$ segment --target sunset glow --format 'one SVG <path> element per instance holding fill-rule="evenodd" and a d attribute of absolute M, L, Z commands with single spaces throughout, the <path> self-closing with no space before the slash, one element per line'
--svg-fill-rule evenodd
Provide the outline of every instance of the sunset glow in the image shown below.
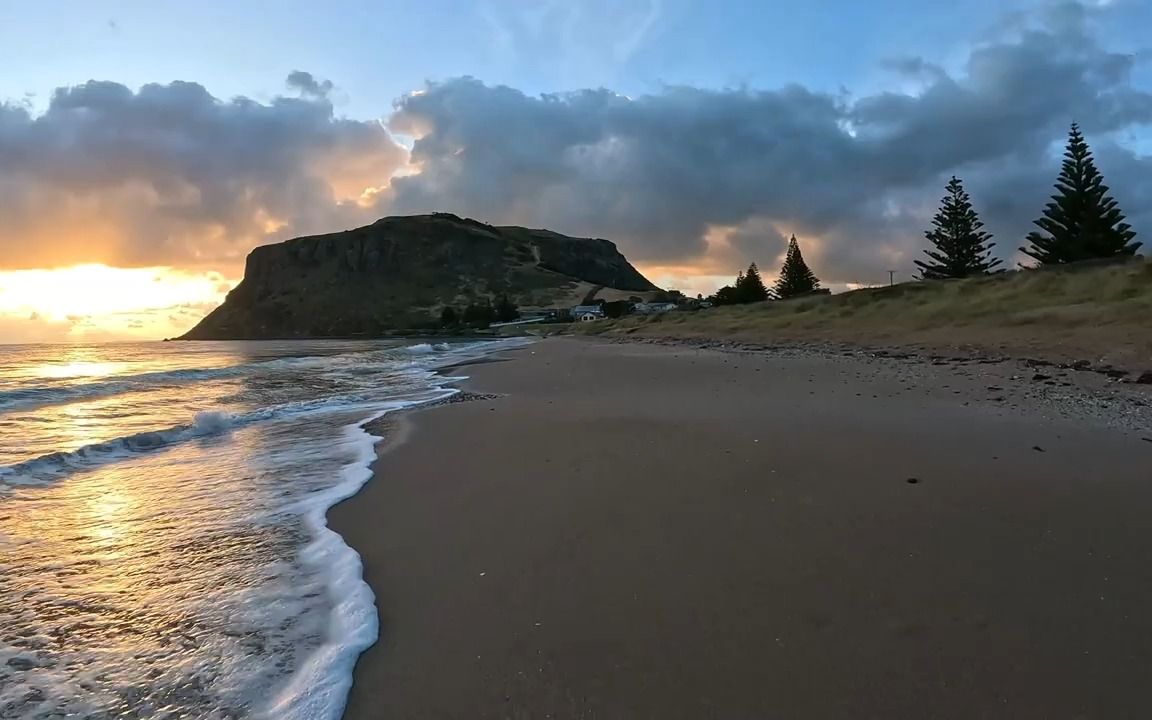
<path fill-rule="evenodd" d="M 0 338 L 43 340 L 142 338 L 158 339 L 183 332 L 222 300 L 234 282 L 217 272 L 194 272 L 165 267 L 135 268 L 116 268 L 98 264 L 86 264 L 62 268 L 0 272 Z"/>

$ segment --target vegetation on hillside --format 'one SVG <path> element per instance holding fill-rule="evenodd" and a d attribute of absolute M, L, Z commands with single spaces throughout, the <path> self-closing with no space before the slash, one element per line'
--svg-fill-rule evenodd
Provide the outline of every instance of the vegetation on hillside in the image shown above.
<path fill-rule="evenodd" d="M 361 228 L 258 247 L 248 257 L 243 280 L 222 304 L 184 337 L 196 339 L 374 336 L 401 329 L 430 329 L 463 325 L 478 327 L 496 321 L 501 296 L 510 304 L 531 307 L 571 306 L 586 287 L 606 287 L 605 292 L 648 295 L 659 291 L 608 240 L 568 237 L 543 230 L 514 227 L 496 227 L 442 213 L 432 215 L 385 218 Z M 477 305 L 466 319 L 462 317 L 470 304 Z M 454 308 L 445 317 L 444 307 Z"/>
<path fill-rule="evenodd" d="M 969 349 L 1032 356 L 1082 358 L 1119 364 L 1148 364 L 1152 354 L 1152 263 L 1138 258 L 1130 261 L 1020 270 L 958 280 L 907 283 L 799 299 L 623 319 L 617 322 L 588 323 L 577 329 L 585 333 L 647 337 L 728 339 L 747 342 L 774 343 L 825 341 L 870 346 L 894 344 L 946 349 Z"/>
<path fill-rule="evenodd" d="M 739 273 L 733 285 L 722 287 L 710 298 L 713 304 L 720 305 L 743 304 L 768 300 L 770 296 L 770 292 L 763 281 L 756 263 L 752 262 L 747 270 Z"/>
<path fill-rule="evenodd" d="M 793 234 L 778 280 L 770 290 L 764 283 L 756 263 L 751 263 L 747 270 L 739 273 L 733 285 L 723 287 L 707 299 L 714 305 L 732 305 L 756 303 L 772 299 L 787 299 L 818 291 L 820 286 L 819 281 L 803 259 L 797 240 Z"/>

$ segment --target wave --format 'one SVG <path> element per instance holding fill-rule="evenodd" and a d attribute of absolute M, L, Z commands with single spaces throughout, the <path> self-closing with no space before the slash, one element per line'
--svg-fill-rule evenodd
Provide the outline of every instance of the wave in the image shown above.
<path fill-rule="evenodd" d="M 159 385 L 190 383 L 241 375 L 246 371 L 246 366 L 234 366 L 226 368 L 190 369 L 151 372 L 74 385 L 36 385 L 0 391 L 0 412 L 15 410 L 24 410 L 128 392 L 152 389 Z"/>
<path fill-rule="evenodd" d="M 58 451 L 29 460 L 0 468 L 0 483 L 13 484 L 38 484 L 50 481 L 79 470 L 88 469 L 118 461 L 134 455 L 159 449 L 194 438 L 224 433 L 233 426 L 234 419 L 225 412 L 205 411 L 196 414 L 191 423 L 160 430 L 146 431 L 83 446 L 73 451 Z"/>
<path fill-rule="evenodd" d="M 407 347 L 387 348 L 340 354 L 286 358 L 215 368 L 177 369 L 118 376 L 81 384 L 31 384 L 0 391 L 0 413 L 38 408 L 127 393 L 152 390 L 158 387 L 240 377 L 257 370 L 320 370 L 353 367 L 376 358 L 386 359 L 399 357 L 430 355 L 449 351 L 452 347 L 445 343 L 419 343 Z M 380 365 L 367 367 L 374 369 Z"/>
<path fill-rule="evenodd" d="M 358 445 L 357 458 L 341 468 L 341 481 L 333 487 L 308 499 L 302 513 L 313 540 L 300 552 L 300 559 L 312 566 L 326 568 L 328 596 L 335 602 L 329 620 L 327 640 L 313 652 L 272 700 L 257 716 L 282 720 L 338 720 L 343 714 L 353 679 L 353 670 L 358 657 L 378 640 L 379 625 L 374 594 L 364 579 L 362 562 L 358 553 L 346 544 L 343 538 L 327 526 L 326 514 L 331 507 L 356 494 L 371 477 L 370 465 L 375 457 L 374 446 L 381 438 L 367 432 L 365 425 L 400 407 L 381 410 L 365 420 L 345 427 L 346 437 Z"/>
<path fill-rule="evenodd" d="M 381 375 L 381 384 L 392 389 L 388 395 L 381 396 L 378 390 L 366 389 L 364 393 L 332 395 L 268 406 L 237 414 L 209 410 L 197 413 L 190 423 L 138 433 L 82 446 L 74 450 L 54 452 L 0 468 L 0 484 L 15 485 L 44 484 L 69 475 L 191 440 L 220 434 L 255 423 L 326 412 L 362 409 L 372 412 L 396 402 L 406 406 L 439 399 L 458 391 L 443 386 L 461 378 L 443 379 L 435 383 L 418 382 L 436 368 L 488 354 L 493 351 L 521 347 L 532 342 L 523 338 L 499 341 L 483 341 L 456 345 L 420 343 L 405 347 L 329 356 L 290 358 L 210 370 L 180 370 L 132 376 L 122 384 L 150 382 L 216 377 L 247 372 L 254 366 L 284 368 L 322 367 L 341 373 L 372 373 Z M 113 383 L 96 383 L 91 385 L 56 389 L 63 393 L 87 390 L 90 396 Z M 398 356 L 417 356 L 436 355 L 436 362 L 418 361 L 395 363 Z M 394 358 L 391 363 L 380 362 L 388 357 Z M 405 378 L 416 382 L 402 383 Z"/>
<path fill-rule="evenodd" d="M 449 351 L 452 347 L 447 343 L 420 343 L 403 348 L 403 350 L 410 354 L 417 355 L 427 355 L 436 353 Z"/>
<path fill-rule="evenodd" d="M 358 409 L 378 409 L 383 406 L 392 409 L 438 400 L 458 391 L 436 387 L 421 391 L 410 392 L 383 398 L 374 398 L 361 395 L 332 396 L 271 406 L 235 415 L 220 411 L 202 411 L 195 414 L 192 422 L 158 430 L 146 431 L 83 446 L 71 451 L 58 451 L 8 466 L 0 466 L 0 484 L 17 485 L 43 484 L 58 480 L 73 473 L 92 469 L 191 440 L 225 434 L 232 430 L 259 422 L 286 419 L 319 413 Z"/>

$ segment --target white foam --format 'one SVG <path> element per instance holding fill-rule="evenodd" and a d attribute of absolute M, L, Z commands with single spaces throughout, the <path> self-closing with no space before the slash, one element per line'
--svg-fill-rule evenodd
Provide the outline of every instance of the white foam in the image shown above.
<path fill-rule="evenodd" d="M 363 577 L 363 567 L 359 554 L 338 534 L 327 526 L 327 509 L 356 494 L 372 476 L 370 466 L 375 458 L 374 445 L 382 439 L 364 430 L 366 425 L 392 411 L 437 399 L 433 397 L 409 402 L 397 401 L 363 421 L 347 426 L 344 431 L 349 442 L 356 445 L 357 459 L 341 468 L 341 482 L 330 489 L 307 498 L 302 513 L 314 539 L 299 554 L 304 563 L 327 570 L 329 596 L 333 604 L 326 640 L 303 664 L 269 704 L 258 713 L 259 717 L 278 720 L 340 720 L 352 685 L 354 668 L 359 655 L 378 641 L 379 627 L 374 594 Z M 526 339 L 510 339 L 502 342 L 470 344 L 461 348 L 462 356 L 479 357 L 494 351 L 524 347 L 533 341 Z M 405 349 L 418 355 L 434 352 L 433 345 L 419 344 Z M 447 397 L 460 391 L 439 386 L 439 398 Z"/>
<path fill-rule="evenodd" d="M 202 411 L 195 414 L 192 425 L 192 430 L 194 434 L 198 436 L 202 435 L 215 434 L 223 432 L 230 428 L 232 424 L 232 416 L 228 413 L 220 411 Z"/>
<path fill-rule="evenodd" d="M 326 571 L 328 594 L 333 604 L 325 641 L 303 664 L 268 706 L 259 713 L 260 717 L 278 720 L 339 720 L 343 713 L 352 683 L 354 666 L 360 654 L 377 642 L 379 628 L 374 593 L 363 578 L 363 567 L 359 554 L 344 542 L 343 538 L 327 526 L 326 512 L 334 505 L 356 494 L 372 476 L 370 466 L 375 457 L 374 445 L 382 439 L 367 432 L 363 426 L 391 412 L 417 403 L 397 401 L 364 421 L 343 428 L 348 444 L 355 446 L 356 458 L 341 469 L 341 481 L 334 487 L 306 498 L 303 516 L 314 539 L 300 552 L 301 561 Z M 446 390 L 439 397 L 446 397 L 456 391 Z"/>

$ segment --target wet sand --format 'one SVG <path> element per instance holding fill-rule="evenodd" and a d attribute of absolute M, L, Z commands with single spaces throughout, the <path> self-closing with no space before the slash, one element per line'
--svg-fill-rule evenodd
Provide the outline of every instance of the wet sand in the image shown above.
<path fill-rule="evenodd" d="M 1152 715 L 1152 451 L 1148 408 L 1139 397 L 1119 409 L 1084 402 L 1092 413 L 1076 413 L 1076 388 L 1018 389 L 983 368 L 919 367 L 846 358 L 789 357 L 554 339 L 508 355 L 511 361 L 462 368 L 470 391 L 503 395 L 418 411 L 396 420 L 366 489 L 330 512 L 330 523 L 362 555 L 381 615 L 381 640 L 359 660 L 346 718 L 660 718 L 1134 718 Z"/>

